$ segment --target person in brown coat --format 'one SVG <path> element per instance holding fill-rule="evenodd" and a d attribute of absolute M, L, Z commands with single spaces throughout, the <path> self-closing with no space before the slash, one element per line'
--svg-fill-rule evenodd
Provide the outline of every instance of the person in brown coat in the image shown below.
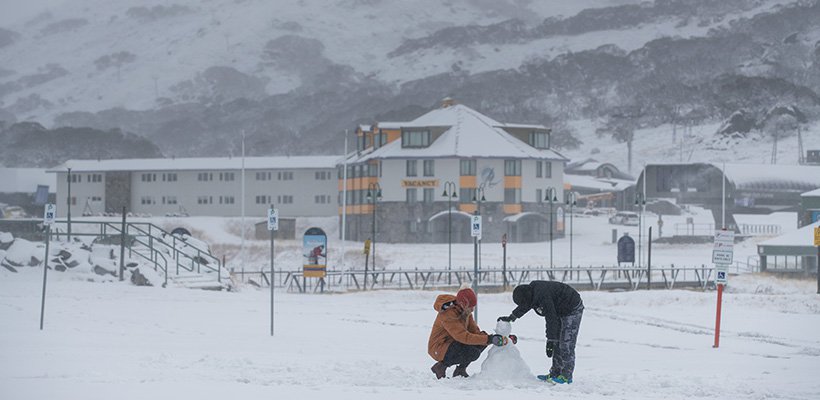
<path fill-rule="evenodd" d="M 437 362 L 430 368 L 438 379 L 445 377 L 447 367 L 457 365 L 452 377 L 469 377 L 466 371 L 468 365 L 479 358 L 482 351 L 491 343 L 500 346 L 504 344 L 503 337 L 496 334 L 490 335 L 479 329 L 471 314 L 477 303 L 476 293 L 471 288 L 462 288 L 455 296 L 448 294 L 438 295 L 434 303 L 434 308 L 438 313 L 428 341 L 428 354 Z"/>

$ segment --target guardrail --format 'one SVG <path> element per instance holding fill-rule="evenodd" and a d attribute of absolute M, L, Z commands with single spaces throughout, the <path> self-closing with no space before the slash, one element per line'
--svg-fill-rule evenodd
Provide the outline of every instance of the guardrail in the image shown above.
<path fill-rule="evenodd" d="M 584 290 L 620 290 L 692 288 L 705 289 L 714 286 L 714 267 L 705 265 L 680 267 L 673 264 L 669 266 L 651 267 L 651 275 L 646 268 L 605 266 L 599 266 L 552 268 L 485 268 L 480 270 L 477 278 L 479 287 L 489 290 L 505 290 L 516 285 L 534 280 L 546 280 L 559 281 Z M 363 286 L 365 270 L 328 271 L 326 278 L 306 278 L 301 271 L 274 271 L 273 284 L 292 292 L 341 291 L 387 289 L 406 289 L 415 290 L 456 288 L 464 282 L 473 282 L 473 269 L 464 268 L 455 270 L 414 268 L 368 271 L 368 286 Z M 252 279 L 256 285 L 269 287 L 271 283 L 271 270 L 262 269 L 258 271 L 231 271 L 234 276 L 244 283 Z"/>

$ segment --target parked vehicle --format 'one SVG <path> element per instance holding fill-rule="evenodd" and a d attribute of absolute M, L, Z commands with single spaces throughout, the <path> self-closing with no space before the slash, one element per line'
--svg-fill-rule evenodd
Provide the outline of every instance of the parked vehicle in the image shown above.
<path fill-rule="evenodd" d="M 609 218 L 609 223 L 612 224 L 635 226 L 639 225 L 639 216 L 636 212 L 621 211 Z"/>

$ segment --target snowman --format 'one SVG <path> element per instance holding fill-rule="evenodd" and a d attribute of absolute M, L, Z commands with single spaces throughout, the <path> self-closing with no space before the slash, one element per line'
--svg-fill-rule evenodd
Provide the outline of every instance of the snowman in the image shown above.
<path fill-rule="evenodd" d="M 495 333 L 504 336 L 504 346 L 490 346 L 487 357 L 481 365 L 481 372 L 475 376 L 484 379 L 503 381 L 518 380 L 532 380 L 533 376 L 530 369 L 521 356 L 519 351 L 515 346 L 517 340 L 514 335 L 511 335 L 511 322 L 498 321 L 495 329 Z"/>

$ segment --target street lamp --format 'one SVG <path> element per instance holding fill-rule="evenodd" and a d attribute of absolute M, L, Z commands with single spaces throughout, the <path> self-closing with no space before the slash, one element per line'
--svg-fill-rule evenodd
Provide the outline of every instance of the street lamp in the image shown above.
<path fill-rule="evenodd" d="M 67 198 L 67 239 L 70 244 L 71 241 L 71 234 L 72 230 L 71 221 L 71 168 L 67 168 Z"/>
<path fill-rule="evenodd" d="M 373 268 L 375 271 L 376 250 L 376 212 L 377 202 L 382 199 L 382 189 L 378 183 L 368 183 L 368 190 L 366 196 L 367 201 L 372 202 L 372 225 L 371 229 L 372 235 L 371 250 L 373 258 Z M 364 281 L 364 288 L 367 289 L 367 276 L 368 272 L 366 266 Z"/>
<path fill-rule="evenodd" d="M 474 270 L 473 289 L 477 294 L 478 288 L 478 282 L 479 272 L 478 259 L 479 255 L 478 246 L 478 238 L 476 235 L 474 238 Z M 474 189 L 472 201 L 476 203 L 476 209 L 473 214 L 480 216 L 480 211 L 481 203 L 486 200 L 484 193 L 484 186 L 483 184 L 479 187 Z M 474 319 L 477 320 L 478 318 L 478 306 L 476 305 L 474 312 Z"/>
<path fill-rule="evenodd" d="M 574 267 L 573 266 L 573 215 L 574 207 L 576 204 L 576 192 L 569 191 L 566 195 L 566 199 L 565 203 L 570 207 L 570 233 L 569 237 L 570 241 L 570 268 Z"/>
<path fill-rule="evenodd" d="M 448 206 L 448 285 L 452 284 L 451 283 L 451 263 L 452 253 L 451 249 L 452 245 L 452 207 L 451 205 L 452 199 L 457 198 L 457 191 L 455 183 L 451 181 L 446 181 L 444 184 L 444 191 L 442 196 L 447 198 Z"/>
<path fill-rule="evenodd" d="M 636 192 L 635 199 L 635 206 L 639 206 L 639 225 L 638 256 L 638 267 L 640 267 L 642 263 L 642 252 L 641 248 L 642 244 L 642 226 L 643 212 L 646 203 L 644 194 L 641 192 Z"/>
<path fill-rule="evenodd" d="M 553 219 L 554 214 L 553 210 L 554 206 L 554 203 L 558 201 L 557 196 L 557 188 L 550 186 L 546 188 L 546 195 L 545 200 L 549 202 L 550 208 L 549 236 L 550 248 L 550 267 L 554 269 L 553 260 L 553 237 L 554 223 Z"/>

